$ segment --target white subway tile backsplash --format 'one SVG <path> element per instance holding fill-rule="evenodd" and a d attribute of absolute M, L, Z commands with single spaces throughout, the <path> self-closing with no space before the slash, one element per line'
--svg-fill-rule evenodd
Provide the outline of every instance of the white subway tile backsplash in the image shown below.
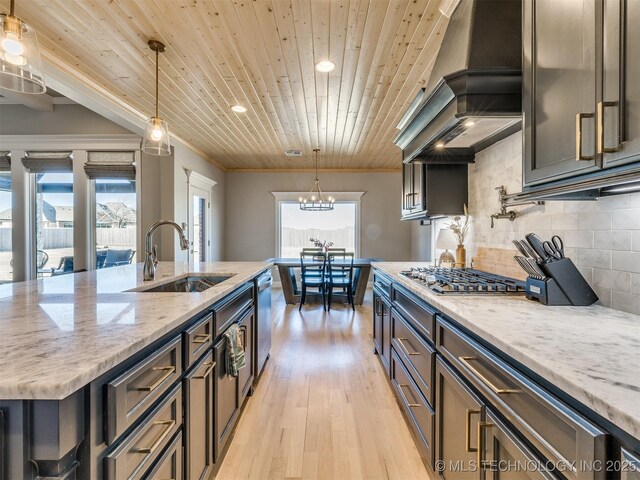
<path fill-rule="evenodd" d="M 469 206 L 472 213 L 472 232 L 467 243 L 468 256 L 474 256 L 478 246 L 488 246 L 500 248 L 513 249 L 511 242 L 513 238 L 523 238 L 528 232 L 535 232 L 546 240 L 556 233 L 562 237 L 565 247 L 565 255 L 572 259 L 585 279 L 592 285 L 602 304 L 628 312 L 640 313 L 640 193 L 635 193 L 601 198 L 597 201 L 548 201 L 542 206 L 517 206 L 512 208 L 519 212 L 515 221 L 495 220 L 495 228 L 490 228 L 489 215 L 500 210 L 495 187 L 505 185 L 509 193 L 520 191 L 522 176 L 522 134 L 518 133 L 476 154 L 476 163 L 469 166 Z"/>
<path fill-rule="evenodd" d="M 581 266 L 586 266 L 604 269 L 610 269 L 612 260 L 612 252 L 609 250 L 587 249 L 580 249 L 578 252 L 577 264 Z"/>
<path fill-rule="evenodd" d="M 556 231 L 579 230 L 579 214 L 560 214 L 555 214 L 551 216 L 551 226 L 552 230 Z"/>
<path fill-rule="evenodd" d="M 631 287 L 631 293 L 635 294 L 640 295 L 640 274 L 632 274 Z"/>
<path fill-rule="evenodd" d="M 579 214 L 579 229 L 584 231 L 589 230 L 611 230 L 612 220 L 612 216 L 611 212 L 599 212 L 595 213 L 583 213 Z"/>
<path fill-rule="evenodd" d="M 612 254 L 612 268 L 616 270 L 636 273 L 640 273 L 640 252 L 629 252 L 613 251 Z"/>
<path fill-rule="evenodd" d="M 592 285 L 622 292 L 630 292 L 631 288 L 631 274 L 627 272 L 621 272 L 613 270 L 606 270 L 595 268 L 593 271 L 593 276 Z"/>
<path fill-rule="evenodd" d="M 570 231 L 564 232 L 561 236 L 566 247 L 573 247 L 580 248 L 589 249 L 593 248 L 594 244 L 594 231 L 579 231 Z"/>
<path fill-rule="evenodd" d="M 594 232 L 594 247 L 600 249 L 621 250 L 626 251 L 631 250 L 632 242 L 632 231 L 628 230 L 610 230 L 608 231 L 598 231 Z"/>
<path fill-rule="evenodd" d="M 640 209 L 633 209 L 629 210 L 624 210 L 616 211 L 612 213 L 612 219 L 613 221 L 612 226 L 614 230 L 623 230 L 627 229 L 632 230 L 636 230 L 640 229 Z"/>
<path fill-rule="evenodd" d="M 592 287 L 599 299 L 598 303 L 604 306 L 608 307 L 612 307 L 612 291 L 609 289 L 593 286 Z"/>
<path fill-rule="evenodd" d="M 619 310 L 635 314 L 640 314 L 640 296 L 629 293 L 625 293 L 616 291 L 612 291 L 612 296 L 611 307 Z"/>

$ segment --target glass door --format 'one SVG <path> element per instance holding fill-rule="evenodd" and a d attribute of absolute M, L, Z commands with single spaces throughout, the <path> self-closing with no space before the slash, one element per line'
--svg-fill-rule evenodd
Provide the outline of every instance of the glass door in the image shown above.
<path fill-rule="evenodd" d="M 196 187 L 191 187 L 190 196 L 191 209 L 192 209 L 189 235 L 191 242 L 191 253 L 194 262 L 204 262 L 209 260 L 210 242 L 210 226 L 209 222 L 210 202 L 210 192 Z"/>

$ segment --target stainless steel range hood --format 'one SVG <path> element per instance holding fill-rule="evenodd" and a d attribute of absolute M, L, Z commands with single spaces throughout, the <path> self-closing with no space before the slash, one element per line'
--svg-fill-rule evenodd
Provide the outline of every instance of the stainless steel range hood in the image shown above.
<path fill-rule="evenodd" d="M 522 3 L 518 0 L 462 0 L 452 16 L 427 86 L 420 91 L 397 127 L 400 131 L 393 143 L 403 149 L 403 162 L 442 163 L 472 162 L 477 151 L 521 129 L 522 47 L 521 27 Z"/>

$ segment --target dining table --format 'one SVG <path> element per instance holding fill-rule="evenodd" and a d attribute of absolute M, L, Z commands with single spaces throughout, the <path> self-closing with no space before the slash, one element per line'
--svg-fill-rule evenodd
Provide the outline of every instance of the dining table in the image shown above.
<path fill-rule="evenodd" d="M 281 282 L 284 297 L 287 304 L 294 304 L 300 301 L 301 290 L 298 287 L 298 282 L 296 276 L 296 270 L 301 268 L 300 258 L 291 258 L 277 257 L 266 260 L 272 263 L 277 267 Z M 362 306 L 371 269 L 372 262 L 378 262 L 382 259 L 374 258 L 354 258 L 353 264 L 354 270 L 353 279 L 354 303 Z M 307 295 L 308 299 L 312 295 L 308 293 Z M 305 261 L 305 266 L 309 263 Z"/>

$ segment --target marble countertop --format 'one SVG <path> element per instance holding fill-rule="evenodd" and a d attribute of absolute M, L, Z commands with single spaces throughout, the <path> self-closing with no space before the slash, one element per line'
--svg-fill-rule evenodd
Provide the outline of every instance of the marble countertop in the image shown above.
<path fill-rule="evenodd" d="M 459 323 L 600 415 L 615 424 L 634 437 L 640 439 L 640 316 L 627 313 L 596 305 L 585 307 L 549 307 L 519 296 L 454 296 L 438 295 L 398 273 L 413 266 L 426 266 L 428 264 L 379 262 L 372 266 L 390 275 L 396 281 Z"/>
<path fill-rule="evenodd" d="M 212 262 L 195 264 L 159 262 L 155 281 L 142 282 L 142 263 L 4 285 L 0 286 L 0 399 L 62 399 L 106 372 L 225 296 L 244 283 L 271 266 L 272 262 Z M 127 290 L 147 288 L 168 282 L 189 273 L 234 274 L 231 278 L 200 293 L 140 293 Z"/>

